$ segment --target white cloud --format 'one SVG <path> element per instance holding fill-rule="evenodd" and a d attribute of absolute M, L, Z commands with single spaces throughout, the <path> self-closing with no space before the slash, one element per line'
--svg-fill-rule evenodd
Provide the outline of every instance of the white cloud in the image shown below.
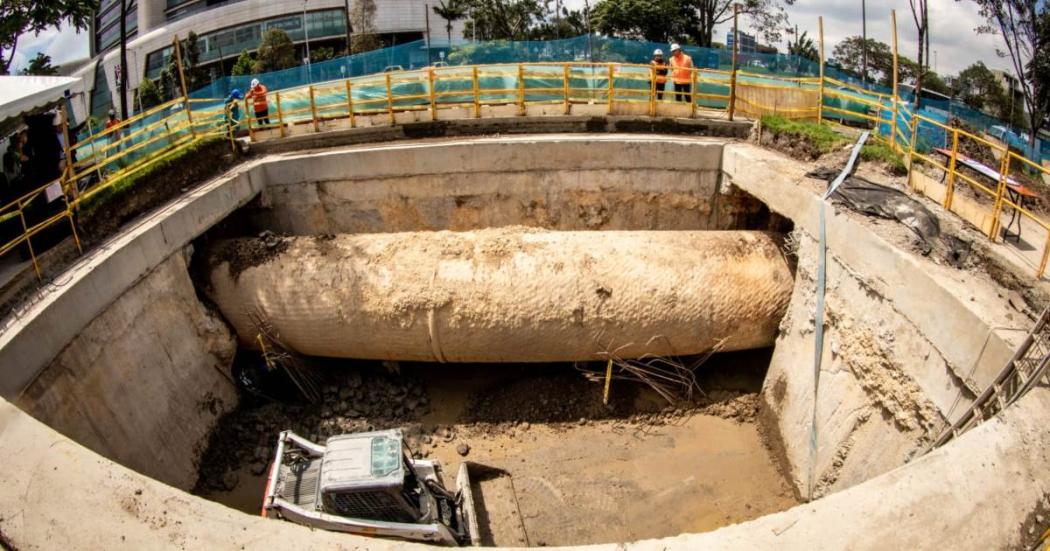
<path fill-rule="evenodd" d="M 40 52 L 50 56 L 53 64 L 58 65 L 71 61 L 84 58 L 89 55 L 89 35 L 86 30 L 81 32 L 63 22 L 60 26 L 46 29 L 37 34 L 27 33 L 20 35 L 18 45 L 12 65 L 12 73 L 20 70 L 26 66 L 30 60 Z"/>

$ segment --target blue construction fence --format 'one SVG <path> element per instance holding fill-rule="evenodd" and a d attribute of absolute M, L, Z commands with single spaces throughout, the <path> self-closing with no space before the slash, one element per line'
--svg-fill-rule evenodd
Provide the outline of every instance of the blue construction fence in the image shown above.
<path fill-rule="evenodd" d="M 191 93 L 192 98 L 223 98 L 233 89 L 247 90 L 251 80 L 256 77 L 274 91 L 397 70 L 410 70 L 433 66 L 482 65 L 549 62 L 648 63 L 657 48 L 669 56 L 669 44 L 595 36 L 579 36 L 560 40 L 538 41 L 476 41 L 445 47 L 428 47 L 426 41 L 422 40 L 264 74 L 223 77 Z M 946 123 L 955 117 L 979 132 L 989 132 L 1020 151 L 1029 151 L 1026 137 L 1002 121 L 973 109 L 960 102 L 924 98 L 920 112 L 923 116 Z M 748 73 L 781 77 L 819 77 L 819 62 L 788 54 L 738 53 L 738 68 Z M 682 47 L 692 58 L 697 68 L 727 71 L 732 68 L 732 51 L 722 48 L 703 48 L 687 45 Z M 853 75 L 833 67 L 825 66 L 826 76 L 875 92 L 890 95 L 891 89 L 876 83 L 863 83 Z M 918 131 L 923 147 L 942 147 L 946 145 L 945 131 L 923 122 Z M 870 105 L 848 101 L 838 107 L 872 115 Z M 1050 143 L 1037 141 L 1036 152 L 1030 158 L 1050 158 Z M 903 101 L 913 100 L 912 91 L 902 90 L 898 94 Z M 850 116 L 828 115 L 849 121 Z M 867 102 L 878 101 L 875 96 L 867 96 Z M 826 105 L 835 103 L 825 98 Z M 865 120 L 857 116 L 853 122 Z"/>

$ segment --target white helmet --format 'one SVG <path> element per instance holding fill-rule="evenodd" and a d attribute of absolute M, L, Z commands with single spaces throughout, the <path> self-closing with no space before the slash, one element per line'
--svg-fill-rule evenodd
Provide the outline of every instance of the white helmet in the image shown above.
<path fill-rule="evenodd" d="M 663 51 L 660 49 L 658 48 L 654 50 L 653 54 L 654 56 L 661 55 L 661 56 L 663 55 Z"/>
<path fill-rule="evenodd" d="M 259 85 L 259 80 L 257 79 L 252 79 L 250 84 L 250 88 L 254 88 Z"/>
<path fill-rule="evenodd" d="M 672 43 L 670 47 L 670 49 L 672 53 L 676 51 L 681 50 L 681 46 L 680 45 L 676 43 Z"/>

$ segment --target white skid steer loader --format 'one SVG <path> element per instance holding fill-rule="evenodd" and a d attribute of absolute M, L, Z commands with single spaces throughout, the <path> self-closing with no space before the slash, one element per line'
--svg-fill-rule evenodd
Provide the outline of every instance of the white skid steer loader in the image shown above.
<path fill-rule="evenodd" d="M 263 516 L 284 519 L 316 528 L 373 536 L 458 545 L 478 545 L 478 527 L 471 490 L 467 462 L 462 463 L 457 476 L 457 491 L 447 491 L 442 480 L 440 465 L 433 461 L 412 458 L 399 429 L 332 436 L 322 447 L 289 431 L 281 432 L 267 484 L 262 511 Z"/>

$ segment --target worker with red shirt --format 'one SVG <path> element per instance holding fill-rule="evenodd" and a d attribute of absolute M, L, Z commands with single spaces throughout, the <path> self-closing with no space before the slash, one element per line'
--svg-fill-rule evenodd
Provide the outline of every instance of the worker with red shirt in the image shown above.
<path fill-rule="evenodd" d="M 256 124 L 269 125 L 270 121 L 268 114 L 267 88 L 260 83 L 258 79 L 253 79 L 250 84 L 250 88 L 245 99 L 254 99 L 254 111 Z"/>
<path fill-rule="evenodd" d="M 673 43 L 671 46 L 671 54 L 670 64 L 672 68 L 672 76 L 674 84 L 675 96 L 676 101 L 688 102 L 692 100 L 692 92 L 691 88 L 693 63 L 691 57 L 683 52 L 679 44 Z"/>

